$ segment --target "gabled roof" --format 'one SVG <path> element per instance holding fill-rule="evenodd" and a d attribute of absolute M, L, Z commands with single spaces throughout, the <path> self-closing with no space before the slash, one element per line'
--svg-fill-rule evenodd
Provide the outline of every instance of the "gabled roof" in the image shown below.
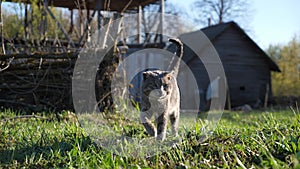
<path fill-rule="evenodd" d="M 231 28 L 235 29 L 245 36 L 248 41 L 256 48 L 258 52 L 260 52 L 262 57 L 266 60 L 270 67 L 270 70 L 280 72 L 280 70 L 277 64 L 260 48 L 245 32 L 240 26 L 233 21 L 225 23 L 224 23 L 212 26 L 206 27 L 198 31 L 202 31 L 212 43 L 213 44 L 216 39 L 226 30 L 229 28 Z M 188 35 L 198 32 L 197 30 L 196 32 L 192 32 L 180 35 L 183 36 Z M 185 61 L 192 59 L 193 58 L 185 58 Z"/>
<path fill-rule="evenodd" d="M 221 34 L 228 28 L 234 24 L 236 25 L 236 23 L 234 22 L 227 22 L 229 23 L 224 23 L 220 24 L 207 27 L 201 29 L 201 30 L 207 37 L 207 38 L 211 40 L 211 41 L 215 39 Z"/>

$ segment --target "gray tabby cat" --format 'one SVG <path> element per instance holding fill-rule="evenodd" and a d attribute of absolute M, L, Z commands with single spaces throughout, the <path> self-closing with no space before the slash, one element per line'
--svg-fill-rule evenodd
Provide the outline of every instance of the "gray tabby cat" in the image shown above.
<path fill-rule="evenodd" d="M 177 78 L 180 62 L 183 55 L 183 46 L 182 42 L 178 39 L 169 39 L 170 42 L 176 44 L 178 52 L 179 58 L 174 67 L 172 71 L 164 71 L 156 69 L 152 70 L 147 70 L 143 72 L 142 99 L 140 104 L 141 108 L 140 119 L 146 130 L 150 135 L 156 137 L 157 140 L 165 140 L 166 136 L 167 125 L 170 118 L 172 132 L 176 137 L 178 134 L 178 127 L 180 112 L 180 95 L 178 86 L 176 78 Z M 157 129 L 151 121 L 151 116 L 155 116 L 157 127 Z"/>

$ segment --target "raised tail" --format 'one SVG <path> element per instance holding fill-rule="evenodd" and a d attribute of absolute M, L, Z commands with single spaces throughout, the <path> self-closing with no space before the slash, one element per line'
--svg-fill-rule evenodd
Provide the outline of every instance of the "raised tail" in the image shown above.
<path fill-rule="evenodd" d="M 182 60 L 183 54 L 183 44 L 179 39 L 175 38 L 170 38 L 169 41 L 170 42 L 174 43 L 177 47 L 177 49 L 175 55 L 178 55 L 179 58 L 178 59 L 174 67 L 173 66 L 174 76 L 177 77 L 179 69 L 181 58 Z"/>

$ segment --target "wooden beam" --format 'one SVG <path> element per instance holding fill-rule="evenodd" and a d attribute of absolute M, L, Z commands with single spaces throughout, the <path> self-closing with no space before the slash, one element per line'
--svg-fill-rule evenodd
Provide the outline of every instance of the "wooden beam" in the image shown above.
<path fill-rule="evenodd" d="M 125 8 L 128 10 L 132 10 L 136 9 L 139 5 L 144 6 L 151 4 L 155 4 L 160 0 L 109 0 L 110 4 L 109 9 L 105 6 L 103 5 L 108 2 L 107 1 L 101 0 L 101 10 L 104 10 L 122 12 Z M 69 0 L 48 0 L 49 4 L 51 4 L 51 6 L 72 9 L 81 9 L 81 8 L 85 9 L 96 10 L 97 2 L 99 0 L 77 0 L 73 1 Z M 23 3 L 28 1 L 29 0 L 5 0 L 5 2 L 19 2 Z M 37 1 L 29 1 L 30 3 L 34 3 Z M 87 3 L 84 2 L 89 2 Z"/>
<path fill-rule="evenodd" d="M 73 14 L 74 16 L 73 11 L 74 10 L 70 9 L 70 23 L 69 34 L 72 34 L 73 33 L 74 25 Z"/>
<path fill-rule="evenodd" d="M 74 42 L 71 40 L 68 34 L 65 30 L 61 24 L 56 18 L 49 8 L 48 5 L 48 1 L 46 0 L 44 0 L 44 4 L 46 11 L 56 23 L 65 36 L 68 42 L 70 43 L 71 47 L 75 48 Z"/>
<path fill-rule="evenodd" d="M 83 15 L 83 11 L 80 7 L 78 10 L 79 14 L 79 25 L 80 23 L 79 31 L 79 35 L 82 36 L 83 36 L 84 32 L 84 26 L 83 22 L 84 18 L 83 20 L 84 16 Z"/>
<path fill-rule="evenodd" d="M 142 36 L 141 38 L 142 30 L 141 32 L 142 29 L 142 25 L 141 27 L 142 23 L 141 24 L 142 20 L 142 14 L 143 16 L 142 11 L 142 6 L 139 6 L 138 9 L 137 28 L 138 37 L 137 38 L 138 44 L 141 44 L 142 42 Z"/>
<path fill-rule="evenodd" d="M 44 8 L 42 12 L 43 24 L 43 31 L 42 29 L 43 33 L 42 31 L 43 37 L 43 39 L 46 40 L 47 38 L 47 33 L 48 35 L 47 29 L 48 31 L 47 15 L 47 12 Z"/>
<path fill-rule="evenodd" d="M 267 108 L 268 104 L 269 97 L 270 87 L 268 83 L 266 85 L 266 89 L 264 101 L 264 108 Z"/>
<path fill-rule="evenodd" d="M 29 39 L 28 32 L 28 3 L 25 3 L 25 12 L 24 16 L 25 14 L 24 19 L 24 31 L 25 41 Z"/>
<path fill-rule="evenodd" d="M 225 79 L 226 89 L 226 97 L 228 110 L 231 110 L 231 99 L 230 92 L 228 84 L 227 79 Z"/>
<path fill-rule="evenodd" d="M 80 38 L 78 43 L 79 45 L 80 46 L 84 38 L 88 32 L 89 30 L 89 26 L 94 16 L 95 16 L 96 10 L 94 10 L 91 17 L 88 16 L 88 20 L 86 24 L 86 26 L 83 33 Z"/>
<path fill-rule="evenodd" d="M 2 49 L 2 53 L 5 55 L 6 54 L 4 41 L 3 32 L 3 24 L 4 26 L 2 15 L 2 0 L 0 0 L 0 26 L 1 34 L 0 32 L 1 39 Z"/>
<path fill-rule="evenodd" d="M 101 0 L 97 0 L 97 2 L 96 9 L 98 13 L 97 14 L 97 19 L 98 27 L 98 31 L 100 31 L 101 27 Z"/>
<path fill-rule="evenodd" d="M 76 59 L 78 55 L 78 53 L 76 52 L 71 52 L 69 53 L 61 53 L 57 54 L 51 53 L 45 54 L 41 53 L 29 54 L 14 54 L 0 55 L 0 61 L 4 61 L 10 59 L 23 59 L 25 58 L 30 59 L 28 58 L 35 59 L 41 59 L 39 58 L 48 59 L 55 59 L 53 60 L 60 59 Z"/>
<path fill-rule="evenodd" d="M 92 39 L 90 39 L 91 37 L 91 30 L 90 21 L 89 23 L 87 19 L 86 23 L 87 31 L 86 29 L 87 33 L 87 37 L 86 38 L 88 42 Z M 90 18 L 90 11 L 88 8 L 86 11 L 87 18 Z"/>
<path fill-rule="evenodd" d="M 164 14 L 165 10 L 164 7 L 165 9 L 164 4 L 164 0 L 160 0 L 160 14 L 161 12 L 160 19 L 160 33 L 159 31 L 160 35 L 160 43 L 163 43 L 163 38 L 164 30 L 163 32 L 164 26 Z"/>

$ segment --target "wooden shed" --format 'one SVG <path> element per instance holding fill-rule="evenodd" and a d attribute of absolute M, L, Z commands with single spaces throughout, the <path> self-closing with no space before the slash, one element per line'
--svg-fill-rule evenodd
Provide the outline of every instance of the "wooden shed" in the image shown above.
<path fill-rule="evenodd" d="M 247 104 L 255 108 L 262 106 L 266 106 L 271 100 L 272 96 L 271 71 L 280 72 L 279 68 L 276 64 L 245 32 L 239 25 L 232 21 L 230 22 L 207 27 L 195 32 L 183 34 L 179 37 L 182 39 L 196 35 L 200 31 L 204 33 L 211 42 L 218 54 L 224 68 L 228 86 L 226 102 L 227 102 L 227 109 L 229 105 L 232 108 L 245 105 Z M 185 52 L 183 59 L 192 71 L 197 81 L 200 95 L 200 110 L 204 110 L 207 109 L 207 103 L 209 100 L 208 93 L 212 84 L 209 80 L 207 72 L 202 61 L 189 47 L 185 46 L 184 50 Z M 190 93 L 181 93 L 184 94 L 192 94 Z M 200 56 L 203 57 L 210 57 L 208 56 Z"/>

